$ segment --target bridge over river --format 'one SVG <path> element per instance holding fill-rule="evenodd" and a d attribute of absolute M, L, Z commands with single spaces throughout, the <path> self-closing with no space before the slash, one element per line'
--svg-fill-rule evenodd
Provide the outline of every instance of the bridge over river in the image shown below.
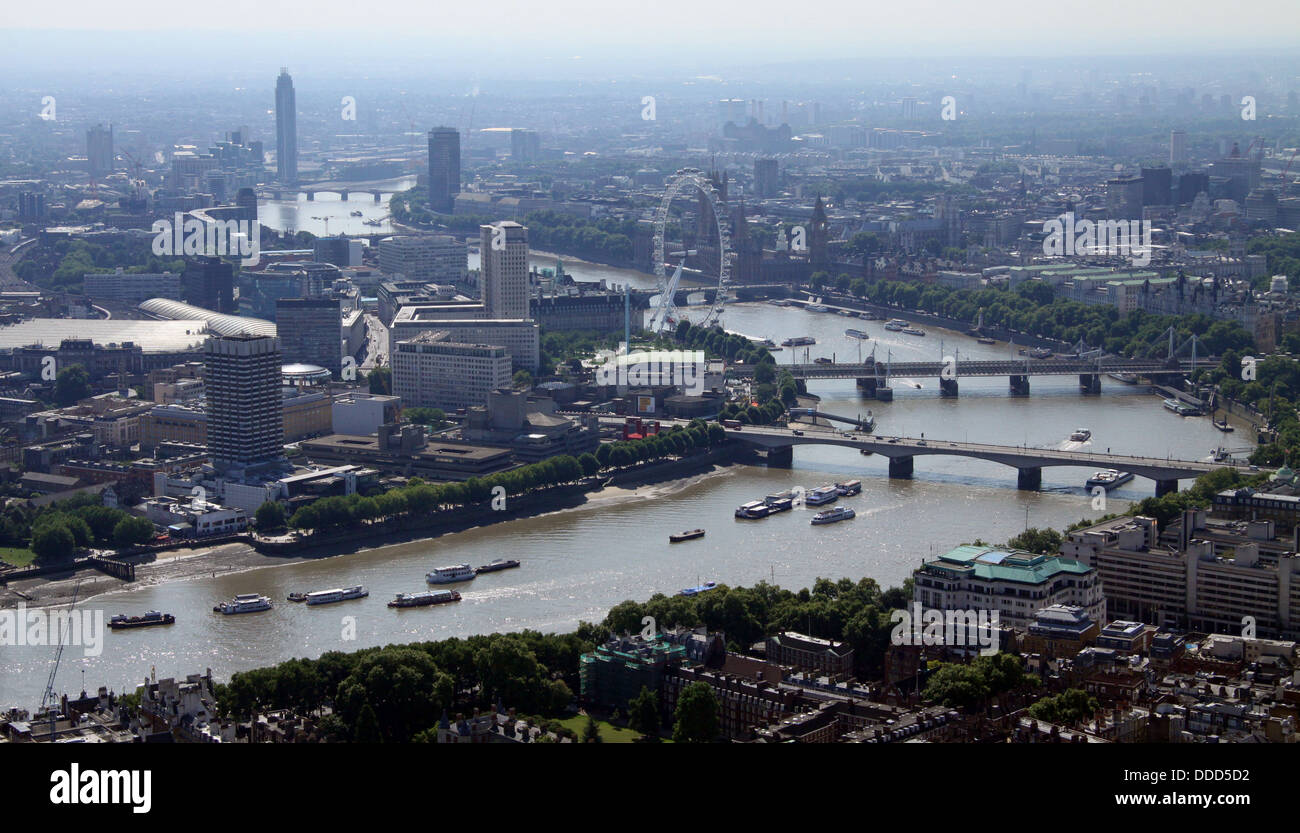
<path fill-rule="evenodd" d="M 1029 376 L 1077 375 L 1081 389 L 1090 393 L 1100 392 L 1100 375 L 1111 373 L 1124 373 L 1136 376 L 1163 377 L 1171 381 L 1198 368 L 1214 367 L 1219 362 L 1215 356 L 1190 359 L 1153 359 L 1110 357 L 1092 358 L 1074 358 L 928 361 L 906 362 L 818 363 L 779 365 L 778 370 L 787 370 L 797 379 L 856 379 L 864 394 L 884 400 L 893 399 L 889 379 L 938 377 L 942 396 L 958 395 L 958 379 L 963 377 L 1009 376 L 1011 393 L 1024 395 L 1029 393 Z M 754 365 L 734 365 L 728 369 L 733 377 L 752 378 Z"/>
<path fill-rule="evenodd" d="M 1017 469 L 1019 489 L 1040 489 L 1042 467 L 1069 466 L 1125 471 L 1154 481 L 1157 497 L 1177 490 L 1179 480 L 1195 478 L 1202 474 L 1221 468 L 1234 468 L 1243 472 L 1257 471 L 1248 465 L 1060 450 L 903 437 L 889 437 L 810 430 L 795 435 L 790 428 L 746 426 L 739 429 L 726 429 L 727 437 L 767 450 L 769 465 L 789 465 L 794 445 L 834 445 L 854 448 L 883 456 L 889 460 L 889 477 L 911 478 L 916 457 L 931 455 L 959 456 L 992 461 Z"/>

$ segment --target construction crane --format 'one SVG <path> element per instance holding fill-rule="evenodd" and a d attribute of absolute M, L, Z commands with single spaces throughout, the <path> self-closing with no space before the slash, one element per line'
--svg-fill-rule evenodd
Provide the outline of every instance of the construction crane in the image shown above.
<path fill-rule="evenodd" d="M 56 726 L 58 711 L 55 707 L 58 699 L 54 689 L 55 682 L 65 644 L 63 630 L 60 626 L 57 650 L 42 700 L 41 708 L 49 719 L 50 725 L 49 740 L 53 740 Z M 74 592 L 70 606 L 67 624 L 71 628 L 71 617 L 75 609 L 75 605 L 79 592 L 81 580 L 79 579 L 74 587 Z"/>

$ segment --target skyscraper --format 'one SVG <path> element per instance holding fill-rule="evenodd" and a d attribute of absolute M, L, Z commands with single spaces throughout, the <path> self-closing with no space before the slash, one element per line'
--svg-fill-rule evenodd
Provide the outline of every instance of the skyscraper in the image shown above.
<path fill-rule="evenodd" d="M 281 355 L 279 338 L 240 334 L 209 338 L 205 347 L 205 379 L 208 447 L 214 467 L 222 472 L 248 469 L 275 463 L 282 459 L 284 437 L 281 387 Z"/>
<path fill-rule="evenodd" d="M 1169 161 L 1170 165 L 1178 165 L 1188 162 L 1187 139 L 1187 134 L 1183 131 L 1173 130 L 1170 135 L 1170 144 Z"/>
<path fill-rule="evenodd" d="M 287 184 L 296 184 L 298 180 L 297 157 L 296 100 L 292 79 L 283 66 L 276 85 L 276 106 L 277 175 L 280 182 Z"/>
<path fill-rule="evenodd" d="M 460 190 L 460 138 L 457 129 L 448 127 L 437 127 L 428 133 L 428 185 L 430 209 L 440 213 L 452 213 L 455 199 Z"/>
<path fill-rule="evenodd" d="M 777 196 L 779 185 L 779 174 L 778 161 L 773 158 L 759 158 L 754 161 L 754 178 L 756 195 L 762 198 Z"/>
<path fill-rule="evenodd" d="M 511 132 L 511 157 L 512 161 L 530 162 L 537 161 L 540 156 L 540 139 L 538 133 L 534 130 L 529 129 L 513 128 Z"/>
<path fill-rule="evenodd" d="M 210 256 L 187 258 L 182 278 L 182 294 L 185 302 L 212 311 L 225 314 L 232 314 L 236 312 L 233 294 L 233 265 L 218 257 Z"/>
<path fill-rule="evenodd" d="M 341 373 L 341 332 L 340 303 L 337 298 L 281 298 L 276 301 L 276 323 L 282 351 L 282 359 L 285 364 L 296 363 L 314 364 L 327 369 L 338 378 Z"/>
<path fill-rule="evenodd" d="M 490 319 L 529 319 L 527 229 L 518 223 L 507 221 L 496 224 L 481 226 L 481 274 L 482 300 Z"/>
<path fill-rule="evenodd" d="M 86 131 L 86 137 L 87 157 L 89 174 L 92 179 L 101 180 L 109 173 L 113 171 L 114 165 L 113 133 L 111 125 L 106 128 L 101 124 Z"/>

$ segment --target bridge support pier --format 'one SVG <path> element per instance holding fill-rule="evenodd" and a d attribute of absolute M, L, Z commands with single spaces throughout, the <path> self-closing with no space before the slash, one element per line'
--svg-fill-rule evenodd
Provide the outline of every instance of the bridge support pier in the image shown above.
<path fill-rule="evenodd" d="M 373 198 L 373 202 L 377 204 L 381 202 L 381 192 L 377 191 L 372 191 Z"/>
<path fill-rule="evenodd" d="M 769 468 L 791 468 L 793 461 L 793 445 L 777 447 L 768 449 L 765 456 L 766 464 Z"/>
<path fill-rule="evenodd" d="M 940 378 L 939 382 L 940 386 L 940 395 L 946 397 L 957 397 L 959 388 L 957 379 L 952 379 Z"/>
<path fill-rule="evenodd" d="M 876 377 L 863 377 L 856 379 L 856 386 L 863 397 L 875 399 L 876 395 L 878 382 Z"/>
<path fill-rule="evenodd" d="M 1042 468 L 1020 468 L 1018 471 L 1017 488 L 1023 490 L 1031 490 L 1035 491 L 1041 489 L 1042 473 Z"/>
<path fill-rule="evenodd" d="M 1022 375 L 1012 375 L 1010 378 L 1010 391 L 1011 395 L 1018 395 L 1025 396 L 1029 395 L 1030 389 L 1029 380 L 1028 376 Z"/>
<path fill-rule="evenodd" d="M 1170 479 L 1168 480 L 1157 480 L 1155 483 L 1155 493 L 1156 497 L 1161 497 L 1167 494 L 1173 493 L 1178 491 L 1178 479 Z"/>
<path fill-rule="evenodd" d="M 1079 374 L 1079 384 L 1081 392 L 1088 394 L 1100 394 L 1101 388 L 1100 376 L 1097 374 Z"/>
<path fill-rule="evenodd" d="M 306 193 L 307 201 L 314 201 L 315 191 L 307 191 Z"/>
<path fill-rule="evenodd" d="M 349 192 L 346 188 L 340 191 L 341 201 L 349 201 Z"/>
<path fill-rule="evenodd" d="M 890 478 L 909 479 L 913 477 L 914 463 L 914 457 L 910 456 L 902 456 L 889 459 L 888 473 Z"/>

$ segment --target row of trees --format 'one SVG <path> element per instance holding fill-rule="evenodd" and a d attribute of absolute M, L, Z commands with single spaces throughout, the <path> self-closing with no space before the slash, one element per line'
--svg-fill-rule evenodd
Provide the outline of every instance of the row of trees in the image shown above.
<path fill-rule="evenodd" d="M 331 651 L 316 659 L 295 659 L 269 667 L 235 673 L 228 684 L 216 686 L 218 710 L 225 716 L 244 717 L 269 709 L 290 708 L 305 715 L 329 708 L 332 712 L 318 723 L 325 740 L 361 742 L 420 742 L 434 739 L 439 719 L 500 703 L 527 713 L 556 714 L 570 705 L 578 679 L 579 656 L 595 648 L 589 625 L 574 633 L 557 635 L 529 631 L 370 648 L 348 653 Z"/>
<path fill-rule="evenodd" d="M 0 513 L 0 544 L 16 547 L 29 547 L 41 563 L 58 562 L 72 557 L 77 550 L 89 547 L 124 548 L 147 542 L 154 536 L 154 525 L 147 519 L 131 515 L 120 509 L 103 506 L 95 495 L 79 495 L 46 507 L 35 507 L 22 501 L 11 501 Z"/>
<path fill-rule="evenodd" d="M 1198 381 L 1217 386 L 1222 395 L 1253 406 L 1267 415 L 1275 436 L 1272 441 L 1258 447 L 1249 458 L 1253 464 L 1272 466 L 1300 466 L 1300 417 L 1296 416 L 1300 403 L 1300 363 L 1291 357 L 1273 356 L 1244 363 L 1245 354 L 1231 350 L 1224 353 L 1219 366 L 1201 373 Z"/>
<path fill-rule="evenodd" d="M 577 457 L 561 455 L 533 464 L 461 482 L 431 484 L 414 477 L 404 486 L 371 496 L 353 495 L 322 498 L 295 511 L 286 523 L 293 528 L 310 531 L 329 531 L 385 518 L 423 515 L 449 507 L 481 503 L 499 496 L 519 496 L 538 489 L 572 483 L 611 467 L 621 467 L 644 461 L 685 454 L 695 449 L 704 449 L 725 441 L 725 432 L 718 424 L 709 425 L 697 419 L 687 426 L 673 426 L 660 434 L 639 440 L 602 444 L 595 454 L 585 453 Z M 256 520 L 259 530 L 276 529 L 284 523 L 283 515 L 265 505 L 258 510 Z"/>

